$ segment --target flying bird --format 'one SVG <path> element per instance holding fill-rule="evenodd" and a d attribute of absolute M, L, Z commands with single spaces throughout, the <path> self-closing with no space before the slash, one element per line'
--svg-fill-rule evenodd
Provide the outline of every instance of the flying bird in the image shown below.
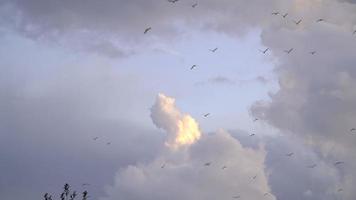
<path fill-rule="evenodd" d="M 283 18 L 286 18 L 288 15 L 288 13 L 284 13 L 286 14 L 282 15 Z"/>
<path fill-rule="evenodd" d="M 223 170 L 227 168 L 227 166 L 223 166 L 222 169 Z"/>
<path fill-rule="evenodd" d="M 260 119 L 256 118 L 252 121 L 255 122 L 259 120 Z"/>
<path fill-rule="evenodd" d="M 285 155 L 289 157 L 290 157 L 294 155 L 294 153 L 292 152 L 287 154 Z"/>
<path fill-rule="evenodd" d="M 76 191 L 74 191 L 70 196 L 70 200 L 74 200 L 74 199 L 77 195 Z"/>
<path fill-rule="evenodd" d="M 263 197 L 264 196 L 266 196 L 270 194 L 268 193 L 264 193 Z"/>
<path fill-rule="evenodd" d="M 94 138 L 92 139 L 95 140 L 96 140 L 100 137 L 96 137 Z"/>
<path fill-rule="evenodd" d="M 161 167 L 162 169 L 165 168 L 165 164 L 166 166 L 165 162 Z"/>
<path fill-rule="evenodd" d="M 253 133 L 249 135 L 250 137 L 255 136 L 255 134 Z"/>
<path fill-rule="evenodd" d="M 317 23 L 320 22 L 325 21 L 325 20 L 321 18 L 316 21 Z"/>
<path fill-rule="evenodd" d="M 65 193 L 63 193 L 65 192 L 61 193 L 60 198 L 61 200 L 65 200 Z"/>
<path fill-rule="evenodd" d="M 354 30 L 353 33 L 354 36 L 356 34 L 356 30 Z"/>
<path fill-rule="evenodd" d="M 251 178 L 254 180 L 257 178 L 257 175 L 256 175 Z"/>
<path fill-rule="evenodd" d="M 350 132 L 356 131 L 356 128 L 352 128 L 351 127 Z"/>
<path fill-rule="evenodd" d="M 269 49 L 269 48 L 264 49 L 266 50 L 260 50 L 260 53 L 261 51 L 264 55 Z"/>
<path fill-rule="evenodd" d="M 198 66 L 196 65 L 194 65 L 189 69 L 192 70 Z"/>
<path fill-rule="evenodd" d="M 240 195 L 236 195 L 238 196 L 234 196 L 231 198 L 238 199 L 240 198 Z"/>
<path fill-rule="evenodd" d="M 335 166 L 340 165 L 345 163 L 341 161 L 336 162 L 334 164 Z"/>
<path fill-rule="evenodd" d="M 215 53 L 218 49 L 219 48 L 216 48 L 212 49 L 208 49 L 212 52 Z"/>
<path fill-rule="evenodd" d="M 112 142 L 107 142 L 106 145 L 110 145 L 111 143 Z"/>
<path fill-rule="evenodd" d="M 316 51 L 311 51 L 310 54 L 312 55 L 316 54 Z"/>
<path fill-rule="evenodd" d="M 341 188 L 340 188 L 336 191 L 341 192 L 344 190 Z"/>
<path fill-rule="evenodd" d="M 211 162 L 208 162 L 203 165 L 205 166 L 210 166 L 211 164 Z"/>
<path fill-rule="evenodd" d="M 274 15 L 278 15 L 280 13 L 278 12 L 273 12 L 270 14 Z"/>
<path fill-rule="evenodd" d="M 144 34 L 148 33 L 148 32 L 153 28 L 149 27 L 144 30 Z"/>
<path fill-rule="evenodd" d="M 295 49 L 293 48 L 292 48 L 288 50 L 283 51 L 286 53 L 289 54 Z"/>
<path fill-rule="evenodd" d="M 197 3 L 196 3 L 192 5 L 192 8 L 194 8 L 199 4 Z"/>
<path fill-rule="evenodd" d="M 83 182 L 82 187 L 86 186 L 90 186 L 90 184 L 88 183 L 84 183 Z"/>
<path fill-rule="evenodd" d="M 204 117 L 208 117 L 210 114 L 211 113 L 208 113 L 204 114 Z"/>
<path fill-rule="evenodd" d="M 88 192 L 86 191 L 85 190 L 82 194 L 83 199 L 86 199 Z"/>
<path fill-rule="evenodd" d="M 295 21 L 294 19 L 294 22 L 297 26 L 298 25 L 302 22 L 302 19 L 298 20 L 300 21 Z"/>
<path fill-rule="evenodd" d="M 180 0 L 168 0 L 168 2 L 173 3 L 175 3 L 179 1 Z"/>

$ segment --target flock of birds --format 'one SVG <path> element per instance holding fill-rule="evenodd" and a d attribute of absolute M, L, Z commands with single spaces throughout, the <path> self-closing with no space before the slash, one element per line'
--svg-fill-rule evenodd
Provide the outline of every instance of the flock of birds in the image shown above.
<path fill-rule="evenodd" d="M 67 183 L 64 187 L 64 191 L 61 195 L 61 200 L 72 200 L 76 197 L 76 193 L 75 191 L 71 194 L 69 194 L 69 186 Z M 288 15 L 289 17 L 289 13 L 272 12 L 271 15 L 276 16 L 280 15 L 283 18 L 287 18 Z M 302 19 L 297 19 L 299 20 L 293 20 L 293 21 L 296 26 L 300 25 L 303 21 Z M 291 54 L 294 50 L 294 48 L 290 48 L 283 51 L 287 54 Z M 152 32 L 152 27 L 148 27 L 144 30 L 143 34 L 148 34 L 151 30 Z M 335 167 L 339 165 L 346 164 L 342 161 L 337 161 L 333 163 Z M 317 167 L 317 164 L 313 164 L 307 165 L 306 168 L 313 169 Z M 50 196 L 47 192 L 44 196 L 45 200 L 52 200 L 52 196 Z M 82 192 L 82 200 L 86 200 L 87 198 L 87 191 Z M 263 50 L 258 50 L 263 54 L 265 54 L 271 49 L 267 48 Z M 284 155 L 287 157 L 292 157 L 294 156 L 294 152 L 291 152 Z M 216 47 L 212 49 L 209 49 L 210 52 L 214 53 L 220 48 Z M 316 23 L 325 22 L 325 20 L 321 18 L 320 18 L 315 21 Z M 208 167 L 212 165 L 212 162 L 207 162 L 202 166 Z M 168 2 L 173 3 L 173 4 L 178 2 L 180 0 L 167 0 Z M 240 199 L 241 197 L 240 195 L 236 195 L 231 197 L 234 199 Z M 318 52 L 314 50 L 309 52 L 311 55 L 315 55 Z M 198 5 L 198 3 L 195 3 L 190 6 L 195 9 Z M 197 66 L 195 64 L 190 67 L 190 70 L 194 70 Z M 356 128 L 351 128 L 350 131 L 352 133 L 356 133 Z M 208 113 L 207 113 L 203 115 L 206 119 L 208 117 L 212 114 Z M 224 165 L 220 169 L 224 170 L 228 168 L 228 166 Z M 254 117 L 253 122 L 257 122 L 259 119 Z M 161 167 L 163 170 L 166 166 L 165 162 Z M 258 177 L 255 175 L 250 179 L 254 180 Z M 253 133 L 248 136 L 252 137 L 257 135 Z M 99 139 L 99 137 L 94 137 L 93 140 L 95 141 Z M 263 196 L 267 196 L 271 193 L 266 192 Z M 340 188 L 336 191 L 341 192 L 344 190 Z M 352 33 L 353 35 L 356 34 L 356 30 L 355 29 Z M 107 141 L 106 145 L 110 145 L 112 143 Z M 85 185 L 90 185 L 88 184 L 82 184 Z"/>
<path fill-rule="evenodd" d="M 77 196 L 78 195 L 76 191 L 70 191 L 70 185 L 67 183 L 65 183 L 63 190 L 63 191 L 60 195 L 60 199 L 63 200 L 75 200 L 75 199 Z M 82 197 L 81 200 L 87 200 L 89 198 L 88 193 L 86 190 L 84 192 L 83 190 L 81 197 Z M 50 193 L 45 193 L 43 197 L 44 197 L 44 200 L 52 200 L 52 195 L 48 194 Z M 82 184 L 85 185 L 90 185 L 88 184 Z"/>

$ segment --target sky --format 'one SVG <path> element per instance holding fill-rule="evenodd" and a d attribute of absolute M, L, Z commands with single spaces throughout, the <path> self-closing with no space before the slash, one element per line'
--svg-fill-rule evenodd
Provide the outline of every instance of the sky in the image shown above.
<path fill-rule="evenodd" d="M 356 179 L 356 67 L 356 0 L 179 0 L 173 3 L 165 0 L 0 0 L 0 199 L 9 200 L 25 199 L 30 200 L 41 199 L 47 193 L 59 200 L 65 183 L 70 184 L 70 193 L 78 192 L 76 199 L 82 199 L 82 192 L 86 190 L 90 199 L 101 200 L 229 199 L 272 200 L 354 200 Z"/>

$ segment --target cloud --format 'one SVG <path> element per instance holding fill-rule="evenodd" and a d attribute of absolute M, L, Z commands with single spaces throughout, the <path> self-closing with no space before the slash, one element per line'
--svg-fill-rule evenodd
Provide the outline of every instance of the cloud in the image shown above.
<path fill-rule="evenodd" d="M 175 103 L 175 99 L 168 97 L 163 94 L 159 94 L 157 98 L 156 102 L 151 109 L 151 117 L 153 122 L 157 127 L 165 130 L 168 135 L 168 140 L 166 143 L 166 145 L 174 149 L 178 148 L 182 146 L 190 145 L 194 143 L 201 138 L 201 134 L 197 122 L 189 115 L 183 114 L 176 108 Z"/>
<path fill-rule="evenodd" d="M 255 149 L 245 148 L 234 138 L 230 136 L 227 132 L 221 131 L 212 135 L 205 135 L 196 143 L 191 146 L 185 151 L 164 153 L 151 162 L 132 165 L 122 169 L 116 175 L 114 185 L 107 188 L 107 196 L 100 199 L 102 200 L 121 199 L 137 200 L 135 199 L 185 199 L 189 200 L 198 199 L 230 199 L 234 196 L 239 196 L 243 199 L 261 199 L 266 192 L 270 192 L 264 165 L 265 153 L 262 147 Z M 177 158 L 176 153 L 181 153 L 185 155 Z M 206 162 L 211 162 L 211 166 L 205 166 Z M 272 195 L 270 195 L 271 200 L 276 198 Z M 223 165 L 228 168 L 222 169 Z M 160 167 L 164 164 L 164 168 Z"/>

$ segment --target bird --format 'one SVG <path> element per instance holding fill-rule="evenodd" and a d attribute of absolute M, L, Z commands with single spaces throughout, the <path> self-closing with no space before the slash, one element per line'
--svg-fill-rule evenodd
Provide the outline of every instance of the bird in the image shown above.
<path fill-rule="evenodd" d="M 292 48 L 288 50 L 283 51 L 286 53 L 289 54 L 295 49 L 293 48 Z"/>
<path fill-rule="evenodd" d="M 256 118 L 252 121 L 255 122 L 259 120 L 260 119 Z"/>
<path fill-rule="evenodd" d="M 264 55 L 269 49 L 269 48 L 264 49 L 266 50 L 260 50 L 260 53 L 261 51 Z"/>
<path fill-rule="evenodd" d="M 302 22 L 302 19 L 298 20 L 300 21 L 295 21 L 294 19 L 294 22 L 297 26 L 298 25 Z"/>
<path fill-rule="evenodd" d="M 255 136 L 255 134 L 253 133 L 249 135 L 250 137 Z"/>
<path fill-rule="evenodd" d="M 211 113 L 208 113 L 204 114 L 204 117 L 208 117 L 210 114 Z"/>
<path fill-rule="evenodd" d="M 356 30 L 354 30 L 353 33 L 354 36 L 356 34 Z"/>
<path fill-rule="evenodd" d="M 286 14 L 282 15 L 283 18 L 286 18 L 288 15 L 288 13 L 284 13 Z"/>
<path fill-rule="evenodd" d="M 213 49 L 208 49 L 212 52 L 214 53 L 219 49 L 217 47 Z"/>
<path fill-rule="evenodd" d="M 289 157 L 290 157 L 294 155 L 294 153 L 292 152 L 287 154 L 285 155 Z"/>
<path fill-rule="evenodd" d="M 195 8 L 198 4 L 199 3 L 194 3 L 192 6 L 192 8 Z"/>
<path fill-rule="evenodd" d="M 47 193 L 44 194 L 44 199 L 47 200 L 48 200 L 49 196 L 49 194 Z"/>
<path fill-rule="evenodd" d="M 203 165 L 205 166 L 210 166 L 211 164 L 211 162 L 208 162 Z"/>
<path fill-rule="evenodd" d="M 344 164 L 344 162 L 340 161 L 336 162 L 333 164 L 336 166 L 342 164 Z"/>
<path fill-rule="evenodd" d="M 75 198 L 77 194 L 75 190 L 70 196 L 70 200 L 74 200 L 74 198 Z"/>
<path fill-rule="evenodd" d="M 85 200 L 87 196 L 88 192 L 86 191 L 85 190 L 82 194 L 83 200 Z"/>
<path fill-rule="evenodd" d="M 325 20 L 321 18 L 316 21 L 317 23 L 320 22 L 321 22 Z"/>
<path fill-rule="evenodd" d="M 278 15 L 280 13 L 278 12 L 273 12 L 270 14 L 274 15 Z"/>
<path fill-rule="evenodd" d="M 310 54 L 312 55 L 316 54 L 316 51 L 311 51 Z"/>
<path fill-rule="evenodd" d="M 149 27 L 144 30 L 144 34 L 148 33 L 148 32 L 153 28 Z"/>
<path fill-rule="evenodd" d="M 106 145 L 110 145 L 111 143 L 112 142 L 107 142 Z"/>
<path fill-rule="evenodd" d="M 264 193 L 263 197 L 264 196 L 266 196 L 270 194 L 268 193 Z"/>
<path fill-rule="evenodd" d="M 240 198 L 240 195 L 236 195 L 238 196 L 233 196 L 232 198 L 236 199 Z"/>
<path fill-rule="evenodd" d="M 65 200 L 65 193 L 63 193 L 65 192 L 61 193 L 60 198 L 61 200 Z"/>
<path fill-rule="evenodd" d="M 256 175 L 251 178 L 254 180 L 257 178 L 257 175 Z"/>
<path fill-rule="evenodd" d="M 96 137 L 94 138 L 92 139 L 95 140 L 96 140 L 100 137 Z"/>
<path fill-rule="evenodd" d="M 341 188 L 340 188 L 336 191 L 341 192 L 344 190 Z"/>
<path fill-rule="evenodd" d="M 315 164 L 311 164 L 313 165 L 308 165 L 307 168 L 311 168 L 311 169 L 316 167 L 318 165 Z"/>
<path fill-rule="evenodd" d="M 193 65 L 190 69 L 192 70 L 197 67 L 197 65 Z"/>
<path fill-rule="evenodd" d="M 168 2 L 173 3 L 175 3 L 179 1 L 180 0 L 168 0 Z"/>
<path fill-rule="evenodd" d="M 227 168 L 227 166 L 223 166 L 222 169 L 223 170 Z"/>
<path fill-rule="evenodd" d="M 165 162 L 161 167 L 162 169 L 165 168 L 165 164 L 166 166 Z"/>
<path fill-rule="evenodd" d="M 351 127 L 350 132 L 356 131 L 356 128 L 352 128 Z"/>

